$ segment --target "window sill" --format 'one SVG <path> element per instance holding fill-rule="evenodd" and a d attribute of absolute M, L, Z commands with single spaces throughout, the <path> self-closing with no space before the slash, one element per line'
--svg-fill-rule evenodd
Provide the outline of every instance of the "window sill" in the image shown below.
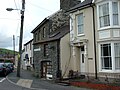
<path fill-rule="evenodd" d="M 110 26 L 106 27 L 100 28 L 97 30 L 101 31 L 99 30 L 111 29 L 120 29 L 120 26 Z"/>
<path fill-rule="evenodd" d="M 84 34 L 78 34 L 77 36 L 81 37 L 86 35 Z"/>
<path fill-rule="evenodd" d="M 120 73 L 120 70 L 101 70 L 103 71 L 99 71 L 99 73 Z"/>

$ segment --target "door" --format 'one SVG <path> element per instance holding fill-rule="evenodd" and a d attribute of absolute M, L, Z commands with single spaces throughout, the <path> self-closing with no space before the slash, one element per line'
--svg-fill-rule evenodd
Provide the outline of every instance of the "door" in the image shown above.
<path fill-rule="evenodd" d="M 47 63 L 46 62 L 42 62 L 42 63 L 41 67 L 42 65 L 41 69 L 42 67 L 42 73 L 41 71 L 42 75 L 42 78 L 46 78 L 47 68 Z"/>
<path fill-rule="evenodd" d="M 41 68 L 42 70 L 41 74 L 42 78 L 46 78 L 47 74 L 52 74 L 52 63 L 49 61 L 45 61 L 41 63 Z"/>
<path fill-rule="evenodd" d="M 80 56 L 81 56 L 80 61 L 80 65 L 81 67 L 80 66 L 81 73 L 84 73 L 85 71 L 85 60 L 84 55 L 84 51 L 81 51 Z"/>

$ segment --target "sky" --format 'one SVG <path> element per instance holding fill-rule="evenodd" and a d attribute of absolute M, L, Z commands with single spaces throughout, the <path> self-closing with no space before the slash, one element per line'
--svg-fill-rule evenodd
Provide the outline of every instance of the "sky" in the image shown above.
<path fill-rule="evenodd" d="M 5 10 L 7 9 L 5 8 L 21 9 L 22 1 L 23 0 L 2 0 L 2 2 L 0 4 L 0 48 L 4 48 L 8 49 L 13 50 L 13 35 L 15 35 L 15 50 L 18 51 L 19 46 L 19 42 L 20 26 L 20 10 L 14 10 L 10 12 Z M 40 22 L 42 22 L 43 19 L 47 17 L 54 13 L 60 9 L 60 0 L 25 0 L 25 11 L 24 20 L 23 37 L 23 44 L 24 44 L 33 38 L 33 36 L 31 32 Z"/>

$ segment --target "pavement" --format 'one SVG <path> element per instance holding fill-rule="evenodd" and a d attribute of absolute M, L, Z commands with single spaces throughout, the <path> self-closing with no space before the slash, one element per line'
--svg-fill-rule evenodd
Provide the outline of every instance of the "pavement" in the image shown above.
<path fill-rule="evenodd" d="M 13 72 L 6 76 L 6 79 L 11 83 L 15 85 L 16 85 L 27 88 L 31 90 L 31 89 L 34 90 L 90 90 L 92 89 L 81 88 L 72 86 L 68 86 L 67 88 L 67 85 L 63 83 L 56 83 L 55 81 L 51 80 L 41 79 L 34 76 L 32 71 L 26 70 L 21 70 L 20 77 L 17 77 L 17 72 L 15 69 Z"/>
<path fill-rule="evenodd" d="M 68 86 L 64 83 L 58 83 L 54 82 L 51 80 L 41 79 L 34 76 L 32 71 L 26 70 L 21 70 L 20 77 L 17 77 L 17 71 L 15 70 L 6 77 L 8 81 L 16 85 L 20 86 L 34 90 L 57 90 L 55 89 L 60 90 L 95 90 L 93 89 L 98 90 L 120 90 L 120 86 L 116 86 L 110 85 L 100 84 L 92 83 L 76 81 L 70 82 L 68 83 L 72 86 L 70 87 L 65 87 L 63 86 Z M 73 86 L 78 86 L 76 87 L 71 87 Z M 76 88 L 79 87 L 81 88 Z"/>
<path fill-rule="evenodd" d="M 35 90 L 40 88 L 42 87 L 38 84 L 41 82 L 45 82 L 44 83 L 46 82 L 49 83 L 53 83 L 52 80 L 48 80 L 36 78 L 33 74 L 33 72 L 28 70 L 21 70 L 20 77 L 17 77 L 17 71 L 15 70 L 6 77 L 8 81 L 16 85 L 21 86 L 26 88 L 35 89 Z"/>
<path fill-rule="evenodd" d="M 17 77 L 17 73 L 16 69 L 6 77 L 8 81 L 16 85 L 20 86 L 34 90 L 57 90 L 55 89 L 60 90 L 95 90 L 93 89 L 98 90 L 120 90 L 120 86 L 107 85 L 103 84 L 92 83 L 76 81 L 72 81 L 72 83 L 70 80 L 69 84 L 72 86 L 68 87 L 64 87 L 64 86 L 68 86 L 64 83 L 57 83 L 51 80 L 41 79 L 34 76 L 32 71 L 27 70 L 23 70 L 21 69 L 20 77 Z M 78 86 L 76 87 L 71 87 L 73 86 Z M 81 88 L 76 88 L 79 87 Z"/>

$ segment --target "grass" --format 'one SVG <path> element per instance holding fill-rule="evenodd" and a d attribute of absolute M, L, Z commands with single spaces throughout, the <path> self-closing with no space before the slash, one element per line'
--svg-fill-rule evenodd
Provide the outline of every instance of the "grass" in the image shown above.
<path fill-rule="evenodd" d="M 4 54 L 3 55 L 7 54 L 14 55 L 14 51 L 12 50 L 1 48 L 0 49 L 0 54 Z M 15 51 L 15 54 L 19 53 Z"/>

